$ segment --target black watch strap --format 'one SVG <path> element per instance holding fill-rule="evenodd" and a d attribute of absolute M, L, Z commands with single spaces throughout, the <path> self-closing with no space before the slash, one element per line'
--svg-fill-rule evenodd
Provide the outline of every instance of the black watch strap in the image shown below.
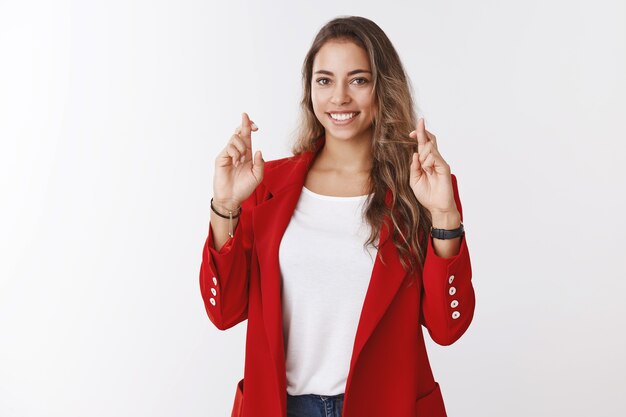
<path fill-rule="evenodd" d="M 464 235 L 464 229 L 463 224 L 461 221 L 459 228 L 451 230 L 445 229 L 439 229 L 431 227 L 431 237 L 439 239 L 452 239 Z"/>

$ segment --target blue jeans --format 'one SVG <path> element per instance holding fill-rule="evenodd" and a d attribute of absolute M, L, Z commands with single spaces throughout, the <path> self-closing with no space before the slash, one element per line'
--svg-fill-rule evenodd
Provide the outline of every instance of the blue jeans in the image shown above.
<path fill-rule="evenodd" d="M 341 417 L 344 400 L 344 394 L 340 394 L 332 396 L 309 394 L 292 396 L 287 393 L 287 417 Z"/>

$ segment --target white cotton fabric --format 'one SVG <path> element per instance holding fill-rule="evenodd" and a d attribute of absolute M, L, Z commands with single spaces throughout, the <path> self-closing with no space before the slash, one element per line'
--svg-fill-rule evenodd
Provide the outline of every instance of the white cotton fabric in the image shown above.
<path fill-rule="evenodd" d="M 283 327 L 285 344 L 287 384 L 287 392 L 291 395 L 315 394 L 322 395 L 336 395 L 344 392 L 358 323 L 371 275 L 377 251 L 373 246 L 362 247 L 369 236 L 370 227 L 365 221 L 363 215 L 367 195 L 348 197 L 341 197 L 321 195 L 303 187 L 298 203 L 282 239 L 279 250 L 279 259 L 282 282 Z"/>

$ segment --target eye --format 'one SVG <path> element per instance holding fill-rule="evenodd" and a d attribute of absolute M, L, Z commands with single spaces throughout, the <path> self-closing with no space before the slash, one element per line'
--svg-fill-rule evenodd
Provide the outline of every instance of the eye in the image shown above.
<path fill-rule="evenodd" d="M 329 81 L 329 79 L 327 78 L 320 78 L 315 81 L 320 85 L 323 85 L 321 86 L 328 85 L 320 82 L 321 81 Z"/>
<path fill-rule="evenodd" d="M 357 85 L 363 85 L 367 83 L 369 81 L 365 78 L 364 78 L 360 77 L 362 78 L 357 78 L 352 81 L 356 81 L 360 80 L 362 81 L 361 83 L 357 83 Z"/>

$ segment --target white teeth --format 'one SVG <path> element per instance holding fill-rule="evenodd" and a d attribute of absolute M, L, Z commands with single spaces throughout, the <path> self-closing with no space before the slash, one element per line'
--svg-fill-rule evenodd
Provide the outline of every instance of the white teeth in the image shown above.
<path fill-rule="evenodd" d="M 341 121 L 350 119 L 356 115 L 356 113 L 350 113 L 342 114 L 330 113 L 330 115 L 333 119 Z"/>

